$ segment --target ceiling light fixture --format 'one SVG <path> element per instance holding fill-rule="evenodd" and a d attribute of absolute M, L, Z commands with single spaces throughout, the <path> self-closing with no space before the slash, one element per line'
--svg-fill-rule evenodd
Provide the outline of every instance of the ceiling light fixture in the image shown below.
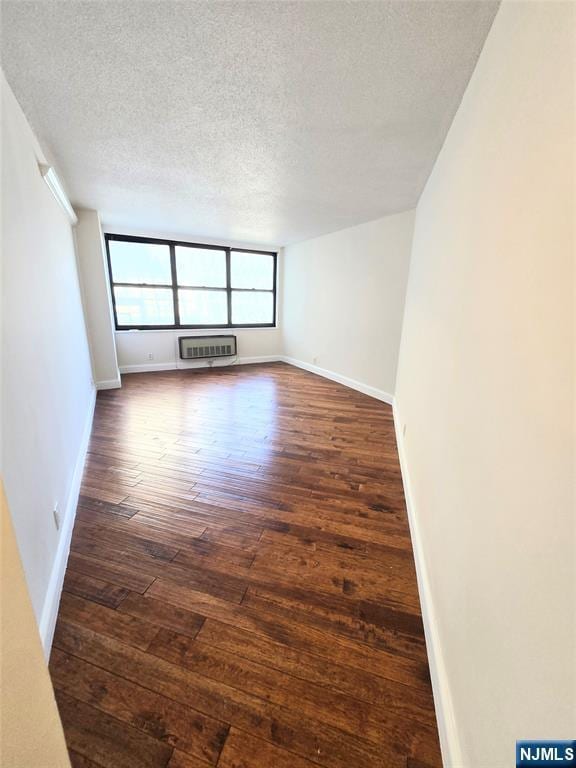
<path fill-rule="evenodd" d="M 42 176 L 56 199 L 66 213 L 73 226 L 77 223 L 78 219 L 62 185 L 53 167 L 39 163 L 39 169 Z"/>

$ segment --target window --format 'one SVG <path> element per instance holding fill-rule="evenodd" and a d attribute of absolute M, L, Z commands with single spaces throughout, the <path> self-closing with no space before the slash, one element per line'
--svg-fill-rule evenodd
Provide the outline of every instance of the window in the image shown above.
<path fill-rule="evenodd" d="M 116 328 L 120 330 L 139 329 L 249 327 L 271 327 L 275 325 L 276 303 L 276 253 L 116 235 L 105 235 Z"/>

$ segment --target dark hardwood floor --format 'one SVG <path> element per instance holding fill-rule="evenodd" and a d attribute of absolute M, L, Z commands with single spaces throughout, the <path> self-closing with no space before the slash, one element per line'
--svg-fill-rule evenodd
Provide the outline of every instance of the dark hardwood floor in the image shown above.
<path fill-rule="evenodd" d="M 420 609 L 390 406 L 283 363 L 210 370 L 124 375 L 122 389 L 100 392 L 50 664 L 50 670 L 74 767 L 142 768 L 308 768 L 314 764 L 331 768 L 436 768 L 441 764 Z"/>

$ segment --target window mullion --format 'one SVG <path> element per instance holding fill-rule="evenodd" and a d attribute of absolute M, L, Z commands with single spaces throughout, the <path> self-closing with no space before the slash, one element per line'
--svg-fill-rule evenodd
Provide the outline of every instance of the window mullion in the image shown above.
<path fill-rule="evenodd" d="M 115 235 L 106 233 L 105 237 L 109 279 L 112 297 L 115 324 L 117 328 L 125 328 L 136 327 L 144 329 L 159 328 L 169 328 L 180 329 L 184 327 L 205 328 L 220 328 L 225 326 L 221 324 L 191 325 L 183 325 L 179 305 L 179 290 L 201 291 L 208 298 L 208 291 L 226 291 L 227 327 L 272 327 L 276 320 L 278 277 L 277 272 L 277 256 L 276 252 L 248 249 L 236 249 L 229 246 L 220 246 L 150 238 Z M 112 266 L 113 258 L 111 245 L 115 241 L 167 246 L 170 260 L 170 283 L 114 282 Z M 178 286 L 178 262 L 176 258 L 176 249 L 179 245 L 183 248 L 207 249 L 222 252 L 225 257 L 225 287 L 215 286 Z M 137 294 L 138 301 L 146 300 L 136 314 L 149 311 L 144 306 L 150 295 L 160 302 L 156 293 L 163 288 L 164 318 L 168 309 L 165 303 L 168 291 L 172 291 L 174 324 L 170 326 L 160 324 L 152 326 L 145 323 L 138 325 L 119 325 L 118 318 L 119 309 L 116 305 L 116 292 L 128 288 L 141 290 Z M 238 250 L 240 254 L 261 254 L 271 257 L 273 261 L 272 288 L 233 288 L 231 271 L 232 263 L 232 253 Z M 254 303 L 269 305 L 264 299 L 266 294 L 272 294 L 272 317 L 270 323 L 233 323 L 234 306 L 238 300 L 238 311 L 253 316 L 260 317 L 259 311 L 253 311 Z M 221 300 L 211 296 L 207 307 L 221 305 Z M 238 282 L 246 282 L 246 275 L 240 275 Z M 196 300 L 188 297 L 194 306 Z M 237 290 L 237 295 L 233 297 L 232 292 Z M 121 301 L 128 302 L 128 298 L 124 297 Z M 238 264 L 238 267 L 242 273 L 242 266 Z M 124 304 L 121 312 L 125 311 Z"/>
<path fill-rule="evenodd" d="M 230 326 L 232 323 L 232 303 L 231 280 L 231 248 L 226 248 L 226 273 L 227 307 L 227 311 L 228 317 L 227 324 Z"/>
<path fill-rule="evenodd" d="M 276 325 L 277 299 L 277 254 L 274 254 L 272 258 L 273 258 L 273 284 L 272 288 L 273 296 L 273 310 L 272 323 Z"/>
<path fill-rule="evenodd" d="M 114 287 L 130 287 L 143 288 L 162 289 L 171 288 L 173 284 L 149 283 L 144 283 L 122 282 L 113 282 L 112 285 Z"/>
<path fill-rule="evenodd" d="M 175 248 L 175 244 L 170 244 L 169 248 L 170 250 L 170 258 L 172 282 L 173 307 L 174 315 L 174 323 L 176 327 L 180 327 L 180 322 L 179 307 L 177 289 L 177 278 L 176 265 Z"/>

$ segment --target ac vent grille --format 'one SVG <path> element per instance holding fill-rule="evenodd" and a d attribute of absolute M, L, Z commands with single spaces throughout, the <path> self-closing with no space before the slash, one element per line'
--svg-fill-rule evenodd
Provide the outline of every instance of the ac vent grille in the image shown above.
<path fill-rule="evenodd" d="M 235 356 L 237 353 L 236 336 L 209 336 L 207 337 L 179 337 L 180 358 L 184 360 L 211 358 L 229 356 Z"/>

